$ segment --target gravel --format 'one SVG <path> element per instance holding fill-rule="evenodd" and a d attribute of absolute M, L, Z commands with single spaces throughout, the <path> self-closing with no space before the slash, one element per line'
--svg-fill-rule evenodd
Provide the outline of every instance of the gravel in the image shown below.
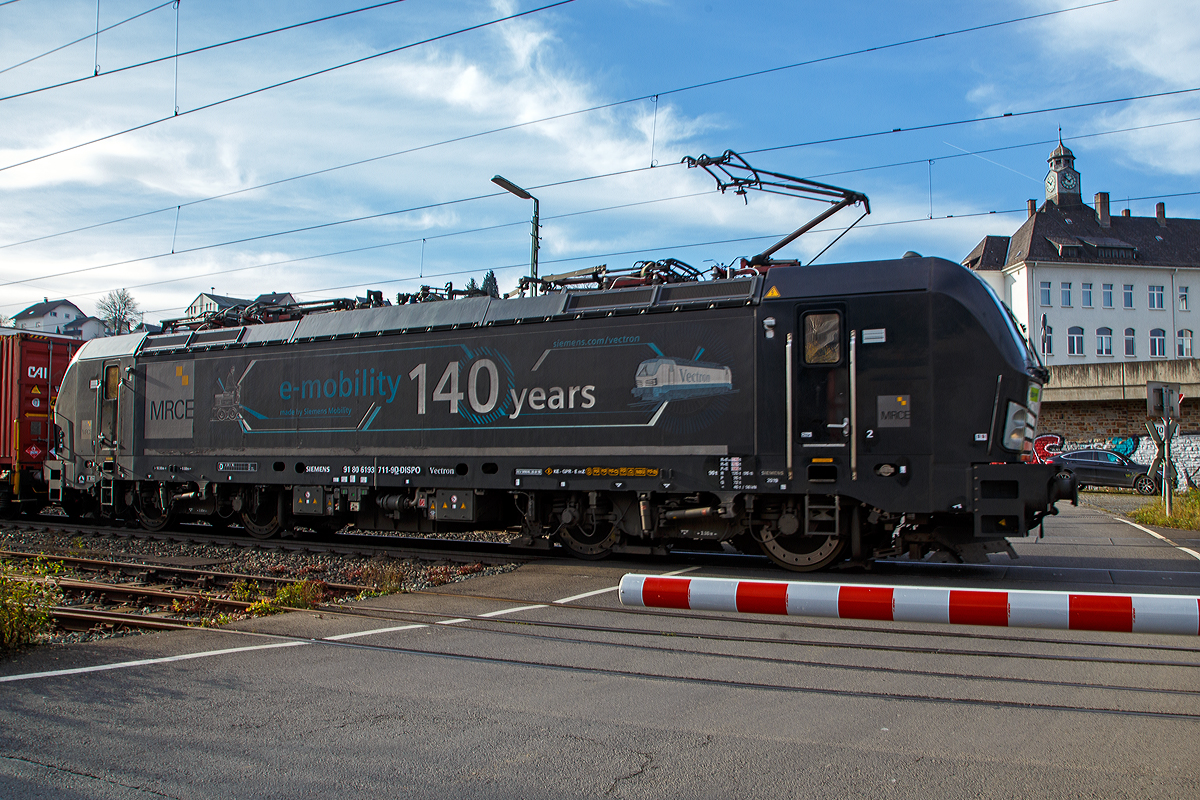
<path fill-rule="evenodd" d="M 1079 492 L 1079 504 L 1095 507 L 1108 512 L 1126 516 L 1130 516 L 1134 512 L 1154 502 L 1158 496 L 1143 496 L 1131 491 L 1109 490 L 1089 490 Z"/>
<path fill-rule="evenodd" d="M 252 546 L 224 545 L 123 538 L 110 535 L 86 535 L 18 529 L 0 525 L 0 550 L 7 550 L 110 560 L 151 565 L 175 566 L 263 577 L 305 579 L 362 586 L 365 592 L 372 594 L 416 591 L 463 581 L 475 576 L 501 574 L 517 569 L 517 563 L 493 565 L 460 563 L 275 550 Z M 60 632 L 51 635 L 44 640 L 47 644 L 66 644 L 133 635 L 140 635 L 141 631 Z M 461 537 L 481 541 L 490 540 L 481 532 Z M 509 534 L 499 533 L 490 541 L 508 541 Z"/>

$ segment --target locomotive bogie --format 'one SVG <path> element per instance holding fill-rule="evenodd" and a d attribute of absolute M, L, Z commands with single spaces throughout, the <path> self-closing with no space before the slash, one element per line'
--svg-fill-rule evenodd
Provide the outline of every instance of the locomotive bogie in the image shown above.
<path fill-rule="evenodd" d="M 61 444 L 52 479 L 72 502 L 102 516 L 134 517 L 151 527 L 182 516 L 238 525 L 258 537 L 293 528 L 418 531 L 518 528 L 529 542 L 556 540 L 581 558 L 685 542 L 727 542 L 760 548 L 788 569 L 808 569 L 899 550 L 969 552 L 978 543 L 1025 535 L 1070 487 L 1054 489 L 1046 467 L 1020 462 L 1037 420 L 1036 395 L 1046 377 L 997 300 L 978 279 L 959 266 L 932 259 L 772 270 L 761 276 L 705 283 L 559 293 L 524 299 L 469 298 L 440 303 L 315 314 L 294 322 L 89 342 L 67 373 L 58 410 Z"/>

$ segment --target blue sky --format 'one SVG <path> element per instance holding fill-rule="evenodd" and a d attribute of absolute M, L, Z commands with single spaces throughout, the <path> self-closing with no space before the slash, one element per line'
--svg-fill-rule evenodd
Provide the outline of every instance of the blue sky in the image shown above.
<path fill-rule="evenodd" d="M 110 75 L 117 68 L 165 56 L 184 51 L 370 5 L 366 0 L 255 3 L 183 0 L 179 9 L 150 0 L 100 0 L 101 28 L 149 11 L 95 37 L 96 0 L 18 0 L 0 5 L 0 105 L 0 315 L 46 298 L 69 297 L 88 313 L 108 289 L 128 287 L 151 320 L 178 315 L 201 290 L 242 297 L 287 290 L 306 300 L 382 291 L 387 295 L 476 278 L 495 268 L 503 290 L 528 270 L 530 203 L 499 191 L 489 180 L 498 173 L 531 190 L 542 201 L 542 274 L 672 256 L 702 268 L 756 253 L 821 210 L 814 202 L 765 195 L 721 196 L 707 174 L 677 165 L 683 156 L 735 149 L 756 166 L 852 188 L 870 196 L 873 213 L 820 258 L 826 263 L 894 257 L 911 250 L 959 261 L 985 234 L 1009 234 L 1021 223 L 1027 198 L 1042 200 L 1046 160 L 1060 127 L 1082 175 L 1084 197 L 1108 190 L 1115 208 L 1148 216 L 1161 198 L 1170 216 L 1200 217 L 1200 195 L 1172 197 L 1198 190 L 1200 120 L 1200 92 L 1038 114 L 1021 112 L 1200 87 L 1200 4 L 1178 0 L 1124 0 L 686 90 L 682 87 L 1082 5 L 1080 0 L 959 3 L 580 0 L 462 33 L 456 32 L 553 2 L 411 0 Z M 858 215 L 846 210 L 778 255 L 811 259 Z M 193 108 L 439 35 L 445 38 L 193 112 Z M 84 143 L 157 120 L 164 121 L 92 144 Z M 14 66 L 81 37 L 84 41 L 19 66 Z M 959 121 L 966 123 L 917 131 L 889 131 Z M 544 122 L 537 120 L 599 106 L 604 108 Z M 11 98 L 68 80 L 71 85 Z"/>

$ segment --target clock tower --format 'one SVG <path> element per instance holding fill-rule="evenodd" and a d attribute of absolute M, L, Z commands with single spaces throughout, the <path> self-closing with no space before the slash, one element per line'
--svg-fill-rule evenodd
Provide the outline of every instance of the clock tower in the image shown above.
<path fill-rule="evenodd" d="M 1050 168 L 1045 180 L 1046 200 L 1059 206 L 1078 205 L 1082 204 L 1082 199 L 1079 174 L 1074 168 L 1074 155 L 1071 150 L 1065 147 L 1060 140 L 1058 147 L 1052 152 L 1048 160 Z"/>

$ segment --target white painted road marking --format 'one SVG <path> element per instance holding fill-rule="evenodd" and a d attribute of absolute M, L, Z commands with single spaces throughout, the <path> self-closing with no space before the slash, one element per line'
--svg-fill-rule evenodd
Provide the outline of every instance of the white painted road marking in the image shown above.
<path fill-rule="evenodd" d="M 276 643 L 233 648 L 94 666 L 6 676 L 0 676 L 0 683 L 13 682 L 41 678 L 60 677 L 104 671 L 153 665 L 247 652 L 290 647 L 307 646 L 314 643 L 306 641 L 287 641 Z M 321 641 L 341 641 L 386 633 L 426 628 L 430 624 L 416 623 L 324 637 Z M 544 604 L 519 606 L 485 613 L 480 617 L 494 617 L 524 611 L 550 607 Z M 563 604 L 586 597 L 617 590 L 619 586 L 612 587 L 554 601 L 555 604 Z M 674 576 L 699 569 L 699 567 L 690 567 L 662 574 L 666 577 Z M 463 618 L 443 620 L 433 624 L 450 625 L 471 621 Z M 222 632 L 243 635 L 243 631 L 208 629 Z"/>
<path fill-rule="evenodd" d="M 617 591 L 620 586 L 615 586 L 602 589 L 596 590 L 553 601 L 554 604 L 564 604 L 573 602 L 590 597 L 611 592 Z M 698 565 L 666 573 L 663 573 L 663 577 L 676 576 L 699 569 Z"/>
<path fill-rule="evenodd" d="M 1199 560 L 1200 560 L 1200 554 L 1189 548 L 1179 545 L 1170 539 L 1144 526 L 1123 518 L 1110 515 L 1115 519 L 1149 534 L 1167 543 L 1173 547 Z"/>

